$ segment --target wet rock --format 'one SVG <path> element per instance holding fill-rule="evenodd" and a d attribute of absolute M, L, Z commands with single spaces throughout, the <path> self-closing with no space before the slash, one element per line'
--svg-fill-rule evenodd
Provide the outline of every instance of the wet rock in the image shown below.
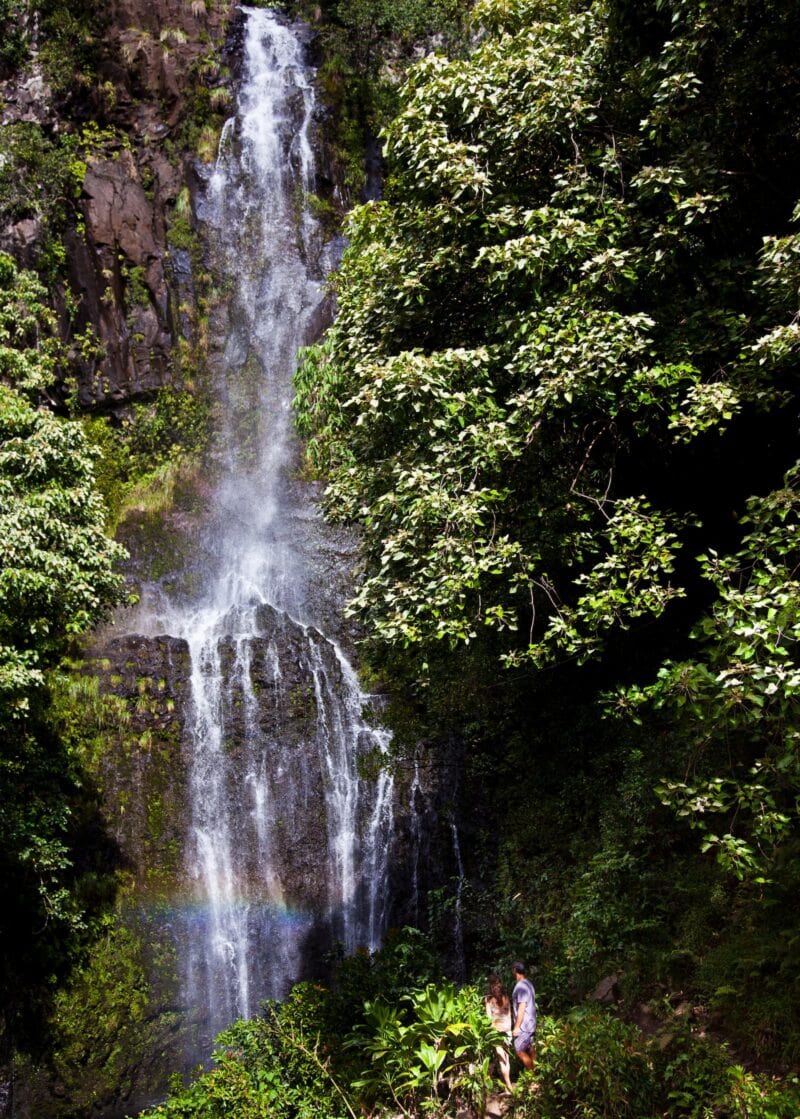
<path fill-rule="evenodd" d="M 188 3 L 184 0 L 112 0 L 108 6 L 111 26 L 109 37 L 128 63 L 122 77 L 132 98 L 147 97 L 159 103 L 164 113 L 164 121 L 168 127 L 174 125 L 182 114 L 189 70 L 206 50 L 210 41 L 219 42 L 223 36 L 232 5 L 227 2 L 205 5 Z"/>
<path fill-rule="evenodd" d="M 39 67 L 35 64 L 32 69 L 21 77 L 0 83 L 0 124 L 5 125 L 16 123 L 33 123 L 41 125 L 53 125 L 55 121 L 55 113 L 52 101 L 52 92 Z"/>
<path fill-rule="evenodd" d="M 513 1106 L 513 1098 L 506 1093 L 492 1093 L 487 1099 L 485 1115 L 493 1119 L 501 1119 L 511 1111 Z"/>
<path fill-rule="evenodd" d="M 94 159 L 88 166 L 83 188 L 86 236 L 73 233 L 67 237 L 69 275 L 73 291 L 78 294 L 80 326 L 93 325 L 104 351 L 100 363 L 85 362 L 78 365 L 79 400 L 83 406 L 118 404 L 151 392 L 172 380 L 172 355 L 174 336 L 166 274 L 163 207 L 143 189 L 138 168 L 130 151 L 121 151 L 116 158 Z M 163 189 L 169 194 L 175 190 L 177 180 L 160 165 Z"/>

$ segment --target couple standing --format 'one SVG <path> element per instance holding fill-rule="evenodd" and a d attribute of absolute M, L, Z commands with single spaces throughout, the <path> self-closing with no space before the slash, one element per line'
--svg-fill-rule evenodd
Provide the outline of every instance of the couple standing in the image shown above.
<path fill-rule="evenodd" d="M 496 1029 L 513 1038 L 515 1052 L 526 1070 L 531 1070 L 534 1064 L 533 1049 L 533 1037 L 536 1026 L 536 1008 L 535 993 L 532 983 L 527 979 L 525 965 L 516 961 L 512 966 L 515 982 L 510 1002 L 497 975 L 489 976 L 489 988 L 485 1003 L 487 1013 Z M 506 1046 L 499 1046 L 497 1050 L 502 1078 L 507 1090 L 512 1091 L 510 1077 L 510 1059 Z"/>

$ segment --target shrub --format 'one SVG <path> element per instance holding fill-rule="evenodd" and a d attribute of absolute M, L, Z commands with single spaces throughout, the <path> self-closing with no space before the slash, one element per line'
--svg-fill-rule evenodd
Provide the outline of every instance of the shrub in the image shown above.
<path fill-rule="evenodd" d="M 392 1101 L 406 1116 L 466 1105 L 483 1115 L 491 1082 L 489 1067 L 495 1048 L 503 1039 L 486 1016 L 482 1000 L 476 989 L 468 986 L 457 992 L 451 983 L 431 984 L 402 998 L 398 1007 L 379 999 L 367 1003 L 367 1023 L 352 1034 L 345 1044 L 369 1062 L 368 1069 L 351 1085 L 366 1103 Z"/>
<path fill-rule="evenodd" d="M 661 1036 L 654 1059 L 657 1077 L 661 1088 L 662 1100 L 667 1114 L 676 1119 L 705 1119 L 710 1109 L 724 1099 L 728 1089 L 727 1070 L 729 1062 L 726 1049 L 706 1039 L 692 1037 L 687 1022 L 677 1022 L 669 1040 Z"/>
<path fill-rule="evenodd" d="M 215 1054 L 216 1066 L 185 1088 L 180 1088 L 165 1103 L 146 1113 L 146 1119 L 261 1119 L 267 1114 L 272 1119 L 356 1119 L 355 1114 L 328 1069 L 318 1033 L 318 1016 L 325 999 L 311 997 L 316 989 L 310 984 L 299 984 L 285 1005 L 267 1004 L 263 1018 L 237 1022 L 218 1036 Z"/>
<path fill-rule="evenodd" d="M 655 1098 L 655 1080 L 642 1035 L 636 1028 L 596 1009 L 578 1009 L 564 1019 L 543 1018 L 538 1029 L 536 1079 L 539 1087 L 537 1094 L 525 1097 L 523 1105 L 526 1115 L 538 1119 L 621 1119 L 625 1116 L 640 1119 L 653 1113 Z"/>
<path fill-rule="evenodd" d="M 730 1086 L 728 1100 L 730 1116 L 734 1119 L 796 1119 L 800 1111 L 800 1085 L 796 1076 L 782 1083 L 775 1082 L 764 1076 L 758 1076 L 747 1072 L 740 1066 L 730 1066 L 727 1071 Z"/>

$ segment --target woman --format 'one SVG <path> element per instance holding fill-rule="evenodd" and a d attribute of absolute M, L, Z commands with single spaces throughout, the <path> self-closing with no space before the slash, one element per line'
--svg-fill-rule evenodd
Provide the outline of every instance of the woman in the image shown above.
<path fill-rule="evenodd" d="M 512 1093 L 512 1086 L 510 1078 L 510 1059 L 508 1045 L 511 1039 L 512 1024 L 511 1019 L 511 1006 L 509 998 L 505 992 L 501 980 L 497 974 L 492 974 L 488 977 L 487 994 L 484 1001 L 487 1015 L 496 1029 L 505 1035 L 508 1040 L 506 1045 L 498 1045 L 495 1050 L 498 1056 L 501 1076 L 507 1092 Z"/>

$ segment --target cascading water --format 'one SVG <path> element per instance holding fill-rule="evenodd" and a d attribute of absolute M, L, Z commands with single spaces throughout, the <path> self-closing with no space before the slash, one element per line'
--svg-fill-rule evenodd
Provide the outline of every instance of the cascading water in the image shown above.
<path fill-rule="evenodd" d="M 462 906 L 465 872 L 462 857 L 458 828 L 456 823 L 453 819 L 450 826 L 457 874 L 456 879 L 456 889 L 454 903 L 454 925 L 453 932 L 457 974 L 458 979 L 463 982 L 465 977 L 465 961 Z"/>
<path fill-rule="evenodd" d="M 197 1008 L 206 1038 L 236 1017 L 253 1014 L 263 998 L 280 997 L 303 968 L 304 955 L 339 941 L 346 950 L 377 946 L 384 926 L 393 811 L 393 784 L 386 772 L 372 782 L 359 776 L 359 759 L 387 747 L 387 734 L 367 721 L 367 700 L 340 642 L 329 634 L 341 602 L 332 573 L 334 547 L 304 485 L 297 480 L 298 454 L 291 427 L 292 378 L 298 347 L 310 340 L 323 300 L 320 231 L 305 203 L 316 177 L 310 136 L 315 106 L 313 84 L 299 35 L 268 10 L 246 9 L 245 55 L 239 113 L 226 127 L 217 164 L 199 209 L 219 272 L 228 279 L 230 325 L 220 385 L 223 465 L 210 505 L 201 551 L 208 559 L 201 593 L 175 602 L 153 592 L 142 601 L 147 630 L 185 639 L 191 656 L 191 704 L 186 723 L 189 820 L 185 854 L 192 897 L 178 933 L 187 1005 Z"/>

